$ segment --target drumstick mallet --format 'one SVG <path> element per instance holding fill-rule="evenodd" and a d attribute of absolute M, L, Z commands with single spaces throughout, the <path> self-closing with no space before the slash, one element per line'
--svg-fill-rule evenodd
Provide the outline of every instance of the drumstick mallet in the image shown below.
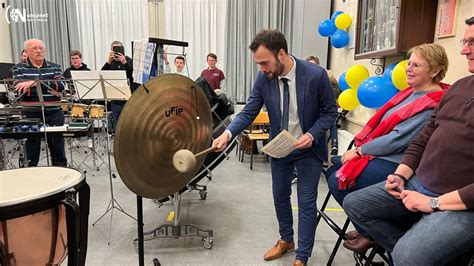
<path fill-rule="evenodd" d="M 178 150 L 173 156 L 172 162 L 177 171 L 183 173 L 188 173 L 192 171 L 196 166 L 197 161 L 195 160 L 199 156 L 204 155 L 215 150 L 216 148 L 217 147 L 213 146 L 196 154 L 193 154 L 190 150 L 184 149 Z"/>

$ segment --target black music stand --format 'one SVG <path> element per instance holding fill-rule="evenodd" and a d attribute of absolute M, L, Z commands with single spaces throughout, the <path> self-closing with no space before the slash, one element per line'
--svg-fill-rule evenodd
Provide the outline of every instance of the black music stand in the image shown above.
<path fill-rule="evenodd" d="M 78 92 L 79 99 L 103 99 L 105 102 L 105 106 L 106 122 L 108 119 L 107 100 L 128 100 L 131 94 L 125 71 L 71 71 L 77 94 Z M 106 145 L 108 160 L 109 181 L 111 197 L 105 213 L 101 216 L 92 224 L 93 226 L 110 212 L 111 215 L 110 220 L 108 246 L 110 244 L 113 216 L 113 210 L 116 209 L 134 220 L 137 220 L 125 211 L 114 197 L 114 193 L 112 179 L 116 176 L 112 172 L 111 166 L 110 149 L 110 141 L 109 128 L 106 126 Z"/>

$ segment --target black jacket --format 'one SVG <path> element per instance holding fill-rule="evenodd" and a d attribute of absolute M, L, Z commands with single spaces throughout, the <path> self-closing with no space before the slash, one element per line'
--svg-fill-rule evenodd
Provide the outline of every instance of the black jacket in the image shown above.
<path fill-rule="evenodd" d="M 122 64 L 121 62 L 115 60 L 114 59 L 110 65 L 107 61 L 104 65 L 101 70 L 125 70 L 126 72 L 127 79 L 129 80 L 129 84 L 131 89 L 132 94 L 139 86 L 139 84 L 134 83 L 133 80 L 133 61 L 131 57 L 125 56 L 126 60 L 127 60 L 126 64 Z"/>
<path fill-rule="evenodd" d="M 72 66 L 68 68 L 65 70 L 63 75 L 66 79 L 70 79 L 71 77 L 71 73 L 69 72 L 73 71 L 77 71 L 90 70 L 87 66 L 86 64 L 82 63 L 82 65 L 78 68 L 76 68 Z"/>

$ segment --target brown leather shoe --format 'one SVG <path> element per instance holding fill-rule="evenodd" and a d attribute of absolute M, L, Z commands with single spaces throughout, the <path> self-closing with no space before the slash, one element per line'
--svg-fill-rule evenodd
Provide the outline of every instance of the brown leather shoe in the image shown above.
<path fill-rule="evenodd" d="M 358 231 L 356 230 L 352 230 L 354 231 L 350 231 L 346 233 L 346 236 L 348 240 L 353 240 L 359 237 L 360 235 Z"/>
<path fill-rule="evenodd" d="M 278 240 L 275 246 L 265 253 L 264 258 L 264 260 L 274 260 L 280 258 L 284 253 L 295 250 L 294 249 L 294 242 L 288 243 L 282 240 Z"/>
<path fill-rule="evenodd" d="M 355 252 L 360 253 L 364 252 L 373 247 L 376 243 L 376 242 L 371 240 L 368 238 L 364 236 L 360 235 L 358 238 L 351 240 L 346 240 L 343 244 L 343 246 L 347 249 Z"/>
<path fill-rule="evenodd" d="M 304 266 L 307 264 L 302 261 L 298 259 L 296 259 L 293 264 L 293 266 Z"/>

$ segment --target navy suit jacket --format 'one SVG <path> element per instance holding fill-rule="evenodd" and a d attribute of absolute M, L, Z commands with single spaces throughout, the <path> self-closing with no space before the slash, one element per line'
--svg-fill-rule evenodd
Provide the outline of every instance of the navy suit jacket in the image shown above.
<path fill-rule="evenodd" d="M 327 161 L 327 146 L 325 134 L 328 129 L 334 124 L 337 116 L 337 109 L 331 84 L 325 69 L 317 65 L 301 60 L 295 58 L 296 64 L 296 88 L 298 116 L 303 133 L 308 132 L 315 138 L 311 148 L 315 155 L 323 161 Z M 246 105 L 230 124 L 227 129 L 235 136 L 241 132 L 251 124 L 262 108 L 263 104 L 266 106 L 270 120 L 270 137 L 271 139 L 280 133 L 281 129 L 280 93 L 279 88 L 278 79 L 269 80 L 264 73 L 259 72 Z"/>

